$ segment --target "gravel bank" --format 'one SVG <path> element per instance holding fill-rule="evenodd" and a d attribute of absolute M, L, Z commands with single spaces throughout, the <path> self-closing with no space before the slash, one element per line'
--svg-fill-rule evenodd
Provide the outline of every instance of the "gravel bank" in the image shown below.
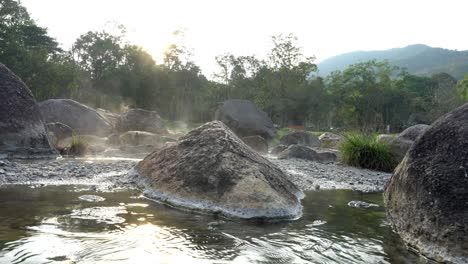
<path fill-rule="evenodd" d="M 97 158 L 89 157 L 82 159 L 59 159 L 52 161 L 12 161 L 0 160 L 0 186 L 6 184 L 50 184 L 54 185 L 75 184 L 92 185 L 99 189 L 109 189 L 129 187 L 133 186 L 126 174 L 140 159 L 110 158 Z M 281 160 L 268 156 L 271 161 L 290 175 L 290 179 L 302 190 L 327 189 L 351 189 L 366 192 L 381 192 L 392 174 L 367 170 L 336 164 L 324 164 L 297 159 Z"/>

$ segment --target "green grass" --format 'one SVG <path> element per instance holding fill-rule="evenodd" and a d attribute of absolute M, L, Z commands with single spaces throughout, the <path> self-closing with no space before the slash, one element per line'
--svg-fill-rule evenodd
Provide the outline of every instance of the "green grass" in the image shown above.
<path fill-rule="evenodd" d="M 278 129 L 277 132 L 276 136 L 273 139 L 271 143 L 272 146 L 276 146 L 280 144 L 280 138 L 285 135 L 291 131 L 291 129 L 284 127 L 285 128 Z"/>
<path fill-rule="evenodd" d="M 71 142 L 70 148 L 68 152 L 69 155 L 78 156 L 83 156 L 86 154 L 88 147 L 88 145 L 85 139 L 79 136 L 73 136 Z"/>
<path fill-rule="evenodd" d="M 397 159 L 391 151 L 390 146 L 385 143 L 377 142 L 376 135 L 370 135 L 354 133 L 352 134 L 347 134 L 345 142 L 342 143 L 340 148 L 344 162 L 348 165 L 358 167 L 387 172 L 392 172 L 398 164 Z"/>

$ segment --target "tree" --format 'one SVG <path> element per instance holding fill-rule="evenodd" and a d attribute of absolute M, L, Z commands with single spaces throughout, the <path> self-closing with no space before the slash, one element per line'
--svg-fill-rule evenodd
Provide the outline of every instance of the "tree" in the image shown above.
<path fill-rule="evenodd" d="M 0 0 L 0 62 L 2 62 L 20 77 L 29 87 L 37 99 L 41 100 L 59 94 L 69 94 L 71 90 L 75 88 L 76 73 L 54 39 L 48 35 L 47 29 L 37 26 L 35 22 L 31 19 L 25 7 L 22 6 L 20 2 L 11 0 Z"/>

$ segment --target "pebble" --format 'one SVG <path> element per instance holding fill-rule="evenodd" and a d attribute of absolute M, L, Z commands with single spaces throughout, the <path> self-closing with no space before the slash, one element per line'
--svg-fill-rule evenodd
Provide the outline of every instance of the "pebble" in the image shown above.
<path fill-rule="evenodd" d="M 13 162 L 0 160 L 1 167 L 0 172 L 1 178 L 0 185 L 7 183 L 23 183 L 28 182 L 35 183 L 49 181 L 53 184 L 76 184 L 77 181 L 87 185 L 101 185 L 105 182 L 109 188 L 117 187 L 135 186 L 132 182 L 132 177 L 120 177 L 136 165 L 137 161 L 133 160 L 111 160 L 95 162 L 88 162 L 81 160 L 62 159 L 57 161 L 19 162 Z M 297 185 L 301 190 L 352 189 L 364 192 L 381 192 L 392 174 L 360 169 L 334 163 L 332 164 L 324 164 L 311 161 L 294 159 L 282 160 L 273 158 L 269 160 L 276 165 L 286 173 L 291 181 Z"/>

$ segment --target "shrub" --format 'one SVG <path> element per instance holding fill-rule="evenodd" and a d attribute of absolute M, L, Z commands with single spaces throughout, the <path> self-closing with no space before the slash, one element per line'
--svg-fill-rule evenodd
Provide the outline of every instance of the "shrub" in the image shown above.
<path fill-rule="evenodd" d="M 87 141 L 83 138 L 79 136 L 73 136 L 72 139 L 70 147 L 67 154 L 77 156 L 82 156 L 86 154 L 88 147 Z"/>
<path fill-rule="evenodd" d="M 398 164 L 397 158 L 395 156 L 391 151 L 390 147 L 388 144 L 381 142 L 377 142 L 375 135 L 355 134 L 348 134 L 345 141 L 341 145 L 340 149 L 342 153 L 343 160 L 347 165 L 388 172 L 392 172 Z"/>

